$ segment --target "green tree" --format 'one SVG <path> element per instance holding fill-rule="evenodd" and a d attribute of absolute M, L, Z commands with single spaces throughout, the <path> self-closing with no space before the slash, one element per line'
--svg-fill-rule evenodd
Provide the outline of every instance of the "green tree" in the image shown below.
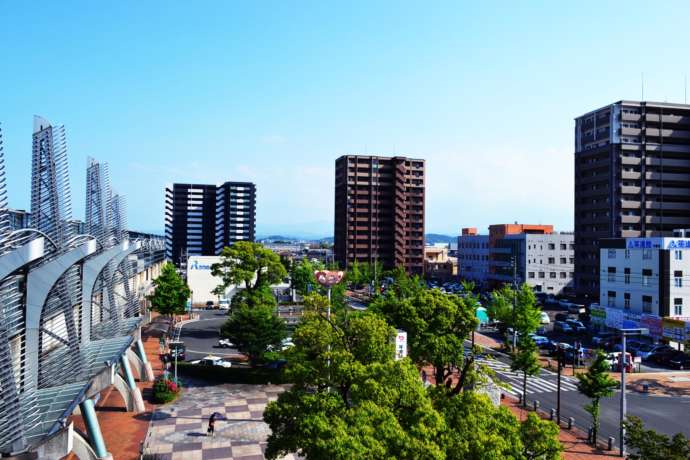
<path fill-rule="evenodd" d="M 601 350 L 597 350 L 594 360 L 586 373 L 577 375 L 579 392 L 591 399 L 591 403 L 585 406 L 585 410 L 592 416 L 593 430 L 593 434 L 595 441 L 599 429 L 600 403 L 601 398 L 613 396 L 613 390 L 620 384 L 607 373 L 610 371 L 610 366 L 606 360 L 606 356 Z"/>
<path fill-rule="evenodd" d="M 517 350 L 513 353 L 511 365 L 511 370 L 523 372 L 523 396 L 522 400 L 524 405 L 526 405 L 526 396 L 527 376 L 538 375 L 541 369 L 539 362 L 539 356 L 537 347 L 532 338 L 526 335 L 521 335 L 518 342 Z"/>
<path fill-rule="evenodd" d="M 502 323 L 508 327 L 512 327 L 513 301 L 513 290 L 507 285 L 502 286 L 502 287 L 491 292 L 491 298 L 487 306 L 487 314 L 491 320 Z"/>
<path fill-rule="evenodd" d="M 491 300 L 487 309 L 487 313 L 492 320 L 501 322 L 506 328 L 510 327 L 520 335 L 527 335 L 536 331 L 540 324 L 540 319 L 541 311 L 537 305 L 536 298 L 530 286 L 525 283 L 519 289 L 515 290 L 506 285 L 492 292 L 491 296 Z"/>
<path fill-rule="evenodd" d="M 224 292 L 231 286 L 243 286 L 247 291 L 251 292 L 280 282 L 287 276 L 287 272 L 278 255 L 260 244 L 247 241 L 237 241 L 229 247 L 225 247 L 221 254 L 221 261 L 211 266 L 213 276 L 220 277 L 222 281 L 217 290 Z"/>
<path fill-rule="evenodd" d="M 233 295 L 231 302 L 232 311 L 237 309 L 246 307 L 251 308 L 257 306 L 269 306 L 274 307 L 278 304 L 269 286 L 261 286 L 251 290 L 241 289 Z"/>
<path fill-rule="evenodd" d="M 294 264 L 291 273 L 291 279 L 293 286 L 300 295 L 305 295 L 312 289 L 316 289 L 318 286 L 314 273 L 317 270 L 323 269 L 323 264 L 318 262 L 314 263 L 305 258 L 302 259 L 302 260 Z"/>
<path fill-rule="evenodd" d="M 346 280 L 349 285 L 354 289 L 358 289 L 362 282 L 362 273 L 359 262 L 355 259 L 349 267 L 346 273 Z"/>
<path fill-rule="evenodd" d="M 186 304 L 191 292 L 189 288 L 177 272 L 172 263 L 166 262 L 163 266 L 160 275 L 152 281 L 155 288 L 153 293 L 147 297 L 151 303 L 152 309 L 163 315 L 172 315 L 185 313 Z"/>
<path fill-rule="evenodd" d="M 553 422 L 548 420 L 544 420 L 534 413 L 529 413 L 526 420 L 520 424 L 520 436 L 523 446 L 522 457 L 528 460 L 560 460 L 563 447 L 559 440 L 559 427 Z"/>
<path fill-rule="evenodd" d="M 266 452 L 267 458 L 274 458 L 293 452 L 310 459 L 392 458 L 409 459 L 442 459 L 443 453 L 435 440 L 444 426 L 443 418 L 435 411 L 419 377 L 418 371 L 408 360 L 394 361 L 392 340 L 394 331 L 382 318 L 370 313 L 352 313 L 342 316 L 332 316 L 330 322 L 324 315 L 325 302 L 321 296 L 314 296 L 310 298 L 311 307 L 293 335 L 294 346 L 286 352 L 288 360 L 287 376 L 295 384 L 267 407 L 263 417 L 271 429 Z"/>
<path fill-rule="evenodd" d="M 459 369 L 459 378 L 454 388 L 454 393 L 459 393 L 470 380 L 473 358 L 464 356 L 464 342 L 478 324 L 473 303 L 467 299 L 452 295 L 447 295 L 437 290 L 419 289 L 408 298 L 400 299 L 394 295 L 387 295 L 375 301 L 370 305 L 370 309 L 381 313 L 394 327 L 404 330 L 408 333 L 409 356 L 418 366 L 433 365 L 436 385 L 442 385 L 453 373 L 455 368 Z"/>
<path fill-rule="evenodd" d="M 260 305 L 252 308 L 244 307 L 234 310 L 229 318 L 221 328 L 220 335 L 234 343 L 238 350 L 248 356 L 252 365 L 261 364 L 264 354 L 270 347 L 277 348 L 281 345 L 281 341 L 287 336 L 286 322 L 277 316 L 273 307 L 264 305 Z"/>
<path fill-rule="evenodd" d="M 633 416 L 629 416 L 624 423 L 626 430 L 626 435 L 625 437 L 626 445 L 630 450 L 628 457 L 629 460 L 685 460 L 690 459 L 690 440 L 681 433 L 678 433 L 671 437 L 656 432 L 652 430 L 645 429 L 640 418 Z"/>

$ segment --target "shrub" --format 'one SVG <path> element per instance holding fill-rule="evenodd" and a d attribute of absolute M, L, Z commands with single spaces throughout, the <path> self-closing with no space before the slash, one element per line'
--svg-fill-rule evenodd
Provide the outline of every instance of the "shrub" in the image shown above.
<path fill-rule="evenodd" d="M 177 398 L 181 390 L 181 386 L 180 383 L 164 376 L 159 376 L 154 383 L 152 389 L 153 401 L 156 403 L 162 404 L 170 402 Z"/>

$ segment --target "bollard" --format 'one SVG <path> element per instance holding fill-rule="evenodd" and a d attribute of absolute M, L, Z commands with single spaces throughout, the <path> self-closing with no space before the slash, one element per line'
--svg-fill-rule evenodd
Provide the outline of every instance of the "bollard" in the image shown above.
<path fill-rule="evenodd" d="M 574 419 L 573 417 L 569 417 L 568 420 L 568 429 L 571 430 L 574 424 Z"/>
<path fill-rule="evenodd" d="M 613 447 L 615 442 L 615 438 L 613 437 L 609 437 L 608 440 L 608 450 L 613 450 Z"/>
<path fill-rule="evenodd" d="M 555 420 L 556 416 L 556 409 L 552 408 L 550 412 L 550 420 Z"/>
<path fill-rule="evenodd" d="M 593 444 L 593 429 L 591 426 L 588 430 L 588 433 L 587 440 L 589 444 Z"/>
<path fill-rule="evenodd" d="M 536 412 L 538 409 L 540 405 L 539 401 L 538 400 L 534 400 L 533 403 L 533 410 Z"/>
<path fill-rule="evenodd" d="M 523 404 L 523 394 L 521 393 L 518 394 L 519 401 L 518 401 L 520 406 L 521 405 Z"/>

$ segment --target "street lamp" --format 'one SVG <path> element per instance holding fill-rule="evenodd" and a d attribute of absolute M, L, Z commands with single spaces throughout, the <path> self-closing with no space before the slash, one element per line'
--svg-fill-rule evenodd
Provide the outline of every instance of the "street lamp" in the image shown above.
<path fill-rule="evenodd" d="M 626 351 L 626 337 L 631 336 L 645 335 L 649 334 L 649 330 L 646 328 L 621 328 L 617 330 L 620 332 L 622 341 L 622 350 L 621 355 L 618 361 L 621 368 L 621 389 L 620 412 L 620 456 L 625 458 L 625 429 L 624 422 L 626 415 L 627 408 L 626 401 L 626 385 L 625 380 L 627 360 Z"/>
<path fill-rule="evenodd" d="M 327 296 L 328 300 L 327 311 L 327 318 L 330 323 L 331 311 L 331 292 L 332 286 L 340 282 L 344 276 L 344 272 L 340 271 L 319 270 L 314 272 L 315 278 L 319 284 L 327 288 Z M 329 357 L 327 361 L 327 367 L 330 368 L 330 343 L 328 346 Z M 329 381 L 330 379 L 330 370 L 329 372 Z"/>
<path fill-rule="evenodd" d="M 557 410 L 556 408 L 557 416 L 557 422 L 560 428 L 560 423 L 561 417 L 560 418 L 561 411 L 560 413 L 561 399 L 561 380 L 562 362 L 563 352 L 564 348 L 560 342 L 557 346 Z"/>

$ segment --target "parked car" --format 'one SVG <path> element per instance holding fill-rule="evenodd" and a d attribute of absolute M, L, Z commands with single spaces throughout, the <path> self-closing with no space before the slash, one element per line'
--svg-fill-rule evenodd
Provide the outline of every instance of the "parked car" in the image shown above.
<path fill-rule="evenodd" d="M 545 344 L 550 342 L 550 340 L 546 337 L 540 335 L 534 334 L 529 334 L 530 338 L 534 341 L 537 346 L 541 348 Z"/>
<path fill-rule="evenodd" d="M 574 348 L 569 344 L 564 342 L 560 342 L 552 341 L 550 346 L 546 347 L 546 346 L 543 348 L 548 350 L 550 356 L 556 356 L 558 355 L 558 351 L 559 349 L 563 350 L 564 354 L 568 349 Z"/>
<path fill-rule="evenodd" d="M 217 366 L 225 368 L 229 368 L 233 365 L 228 361 L 224 360 L 217 356 L 212 355 L 208 355 L 203 358 L 199 360 L 191 361 L 191 364 L 213 366 Z"/>
<path fill-rule="evenodd" d="M 547 305 L 556 305 L 560 302 L 552 295 L 551 294 L 547 295 L 544 301 L 544 304 Z"/>
<path fill-rule="evenodd" d="M 626 352 L 628 351 L 632 352 L 641 346 L 644 342 L 643 342 L 639 340 L 633 340 L 630 339 L 626 340 Z M 617 352 L 623 351 L 622 350 L 622 343 L 618 343 L 613 346 L 613 350 Z"/>
<path fill-rule="evenodd" d="M 585 305 L 579 304 L 570 303 L 567 308 L 568 308 L 568 312 L 574 314 L 584 314 L 586 311 Z"/>
<path fill-rule="evenodd" d="M 555 315 L 555 320 L 564 322 L 570 319 L 570 318 L 569 314 L 565 313 L 559 313 Z"/>
<path fill-rule="evenodd" d="M 673 350 L 673 348 L 667 345 L 659 344 L 653 345 L 655 344 L 643 344 L 640 348 L 636 350 L 635 356 L 639 357 L 643 360 L 648 360 L 652 354 L 662 352 L 665 350 Z"/>
<path fill-rule="evenodd" d="M 622 352 L 614 352 L 606 355 L 606 361 L 611 367 L 612 371 L 617 372 L 621 371 L 620 360 Z M 626 372 L 633 372 L 633 358 L 630 353 L 626 352 L 626 357 L 625 361 L 626 365 Z"/>
<path fill-rule="evenodd" d="M 573 330 L 574 331 L 578 333 L 583 333 L 587 331 L 587 329 L 582 322 L 576 320 L 570 319 L 569 319 L 564 322 L 569 325 Z"/>
<path fill-rule="evenodd" d="M 223 348 L 233 348 L 236 346 L 228 339 L 220 339 L 218 342 L 218 347 Z"/>
<path fill-rule="evenodd" d="M 563 308 L 564 309 L 569 309 L 570 305 L 571 307 L 571 302 L 565 299 L 561 299 L 558 303 L 559 307 Z"/>
<path fill-rule="evenodd" d="M 667 361 L 669 366 L 675 369 L 683 370 L 686 369 L 690 369 L 690 355 L 686 353 L 678 350 L 675 354 L 670 354 Z"/>
<path fill-rule="evenodd" d="M 206 310 L 211 310 L 215 308 L 214 303 L 212 300 L 210 300 L 206 302 Z"/>
<path fill-rule="evenodd" d="M 551 322 L 550 319 L 549 315 L 545 312 L 543 310 L 540 314 L 540 323 L 543 324 L 548 324 Z"/>
<path fill-rule="evenodd" d="M 606 342 L 610 339 L 616 335 L 616 333 L 612 332 L 602 332 L 604 333 L 599 333 L 591 339 L 593 345 L 601 347 L 603 347 Z"/>
<path fill-rule="evenodd" d="M 567 323 L 563 321 L 558 321 L 554 322 L 553 330 L 555 331 L 567 333 L 572 333 L 573 331 L 572 327 Z"/>

